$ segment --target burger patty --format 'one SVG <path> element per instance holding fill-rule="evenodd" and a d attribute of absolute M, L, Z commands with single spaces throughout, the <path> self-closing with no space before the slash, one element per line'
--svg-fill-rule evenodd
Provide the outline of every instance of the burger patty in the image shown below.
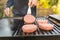
<path fill-rule="evenodd" d="M 28 25 L 23 25 L 22 27 L 22 31 L 26 33 L 31 33 L 36 31 L 37 30 L 37 26 L 33 24 L 26 24 Z"/>
<path fill-rule="evenodd" d="M 28 15 L 24 16 L 24 21 L 26 24 L 30 24 L 35 22 L 35 17 L 32 15 Z"/>

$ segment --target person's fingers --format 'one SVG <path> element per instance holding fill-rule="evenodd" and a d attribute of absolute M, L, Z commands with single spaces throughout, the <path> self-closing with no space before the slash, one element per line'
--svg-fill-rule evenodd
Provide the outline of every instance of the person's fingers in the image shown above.
<path fill-rule="evenodd" d="M 33 6 L 32 1 L 33 0 L 29 0 L 28 5 L 28 6 L 32 7 Z"/>
<path fill-rule="evenodd" d="M 37 6 L 37 4 L 38 0 L 29 0 L 28 6 L 29 5 L 31 7 Z"/>
<path fill-rule="evenodd" d="M 39 0 L 32 0 L 32 3 L 35 7 L 37 5 L 37 1 Z"/>
<path fill-rule="evenodd" d="M 8 16 L 10 15 L 10 11 L 9 8 L 6 8 L 4 11 L 7 17 Z"/>

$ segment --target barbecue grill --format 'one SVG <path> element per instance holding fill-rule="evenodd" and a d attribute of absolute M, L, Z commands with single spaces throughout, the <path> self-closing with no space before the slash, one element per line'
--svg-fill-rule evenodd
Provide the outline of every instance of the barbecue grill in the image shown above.
<path fill-rule="evenodd" d="M 12 36 L 17 37 L 24 37 L 37 36 L 59 36 L 60 34 L 60 28 L 48 19 L 49 18 L 43 17 L 37 17 L 36 20 L 48 20 L 48 22 L 54 26 L 54 29 L 50 31 L 46 31 L 39 29 L 39 27 L 36 21 L 35 22 L 34 24 L 38 26 L 38 30 L 33 33 L 29 33 L 28 35 L 28 33 L 24 33 L 20 27 L 19 27 L 21 24 L 18 26 L 18 28 L 14 35 Z"/>

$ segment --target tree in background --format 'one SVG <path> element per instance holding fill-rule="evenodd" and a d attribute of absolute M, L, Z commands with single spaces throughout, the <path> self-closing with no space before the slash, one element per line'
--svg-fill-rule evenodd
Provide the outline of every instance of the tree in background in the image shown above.
<path fill-rule="evenodd" d="M 37 7 L 37 11 L 36 9 L 37 13 L 37 16 L 42 16 L 40 15 L 44 16 L 45 15 L 46 16 L 50 14 L 57 14 L 58 10 L 57 12 L 57 8 L 58 0 L 38 0 Z"/>
<path fill-rule="evenodd" d="M 57 14 L 57 9 L 56 11 L 57 7 L 58 0 L 38 0 L 37 8 L 45 8 L 46 9 L 51 8 L 55 14 L 56 12 Z"/>
<path fill-rule="evenodd" d="M 58 9 L 57 11 L 58 6 L 57 8 L 58 2 L 60 0 L 48 0 L 50 1 L 49 4 L 51 7 L 51 8 L 55 14 L 58 14 Z"/>
<path fill-rule="evenodd" d="M 58 12 L 58 17 L 60 17 L 60 0 L 58 0 L 57 10 Z"/>

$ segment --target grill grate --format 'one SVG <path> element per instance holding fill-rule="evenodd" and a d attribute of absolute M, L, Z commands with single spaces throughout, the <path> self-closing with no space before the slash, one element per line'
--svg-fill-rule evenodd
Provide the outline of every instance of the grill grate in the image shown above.
<path fill-rule="evenodd" d="M 19 28 L 16 32 L 14 36 L 19 36 L 23 37 L 26 36 L 24 37 L 29 36 L 55 36 L 60 35 L 60 28 L 51 22 L 46 18 L 44 17 L 38 17 L 37 20 L 39 19 L 40 20 L 48 20 L 49 23 L 53 25 L 54 27 L 54 29 L 50 31 L 46 31 L 39 29 L 39 28 L 38 26 L 38 30 L 33 33 L 29 33 L 29 34 L 22 32 L 23 31 Z M 35 23 L 37 26 L 39 25 L 35 22 Z"/>

